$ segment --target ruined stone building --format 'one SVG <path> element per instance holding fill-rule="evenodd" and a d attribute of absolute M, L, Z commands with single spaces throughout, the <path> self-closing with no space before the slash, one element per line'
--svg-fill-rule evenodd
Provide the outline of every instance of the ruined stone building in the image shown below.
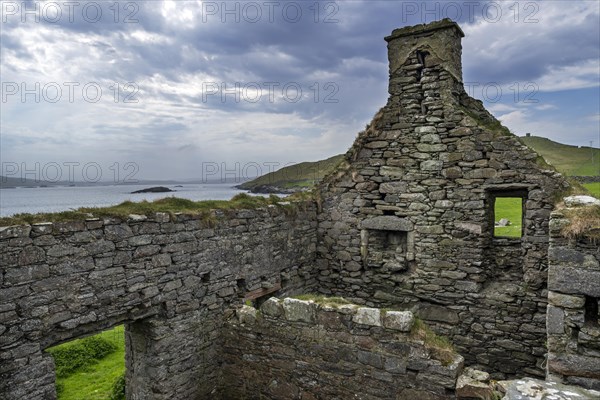
<path fill-rule="evenodd" d="M 525 376 L 548 377 L 600 390 L 600 327 L 597 322 L 600 293 L 600 251 L 593 241 L 565 239 L 559 228 L 568 217 L 551 211 L 569 184 L 465 92 L 462 81 L 460 26 L 447 20 L 396 30 L 387 38 L 390 74 L 388 102 L 355 141 L 341 166 L 320 184 L 316 201 L 296 206 L 273 206 L 258 210 L 214 211 L 215 222 L 208 224 L 200 216 L 162 213 L 147 217 L 103 218 L 0 228 L 0 397 L 4 399 L 55 399 L 53 360 L 43 349 L 123 323 L 126 327 L 127 398 L 131 399 L 231 399 L 240 398 L 317 399 L 451 399 L 463 365 L 488 371 L 495 380 Z M 501 197 L 521 198 L 523 214 L 521 238 L 496 237 L 494 233 L 494 202 Z M 413 314 L 450 340 L 458 353 L 445 360 L 437 358 L 409 333 L 415 324 Z M 304 293 L 340 296 L 355 304 L 337 307 L 294 299 L 269 299 Z M 251 300 L 261 312 L 245 307 L 236 316 L 232 310 Z"/>
<path fill-rule="evenodd" d="M 323 212 L 319 216 L 319 236 L 318 259 L 320 286 L 335 295 L 362 299 L 372 305 L 417 307 L 422 318 L 431 321 L 461 349 L 468 362 L 492 367 L 503 374 L 542 373 L 545 334 L 546 282 L 549 216 L 557 197 L 568 185 L 558 174 L 538 164 L 538 155 L 505 129 L 475 100 L 466 95 L 462 84 L 461 47 L 462 32 L 456 24 L 444 21 L 427 25 L 397 29 L 387 39 L 390 70 L 389 100 L 349 151 L 347 170 L 329 179 L 323 189 Z M 494 238 L 494 201 L 500 197 L 519 197 L 523 205 L 523 236 L 517 239 Z M 397 251 L 394 242 L 402 243 Z"/>

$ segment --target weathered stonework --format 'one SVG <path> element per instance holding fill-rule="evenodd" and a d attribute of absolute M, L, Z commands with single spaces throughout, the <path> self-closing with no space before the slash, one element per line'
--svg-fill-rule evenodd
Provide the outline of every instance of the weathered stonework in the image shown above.
<path fill-rule="evenodd" d="M 557 172 L 545 168 L 534 153 L 498 123 L 479 102 L 466 95 L 462 83 L 460 28 L 448 20 L 395 30 L 388 39 L 390 78 L 388 102 L 347 153 L 345 163 L 320 185 L 318 202 L 294 209 L 276 206 L 255 210 L 215 211 L 208 221 L 199 216 L 158 213 L 152 217 L 132 215 L 127 221 L 109 218 L 0 228 L 0 399 L 55 399 L 53 360 L 43 349 L 123 323 L 126 328 L 127 399 L 131 399 L 314 398 L 417 399 L 452 399 L 461 361 L 446 367 L 432 359 L 426 348 L 410 336 L 415 314 L 451 340 L 469 365 L 486 371 L 485 381 L 525 375 L 542 375 L 548 338 L 548 378 L 598 389 L 600 335 L 597 326 L 600 291 L 600 257 L 597 242 L 564 239 L 560 230 L 566 218 L 558 212 L 549 220 L 554 203 L 568 184 Z M 497 197 L 523 198 L 523 235 L 517 239 L 494 237 L 493 203 Z M 330 308 L 292 298 L 281 301 L 267 297 L 311 292 L 341 296 L 361 306 Z M 480 390 L 490 392 L 489 384 L 473 378 L 469 373 L 459 386 L 463 399 Z M 516 381 L 511 399 L 517 399 L 537 385 L 535 381 Z M 261 310 L 241 305 L 252 300 Z M 539 390 L 551 393 L 552 381 Z"/>
<path fill-rule="evenodd" d="M 463 365 L 463 358 L 457 355 L 447 366 L 432 358 L 431 352 L 422 342 L 412 338 L 409 332 L 414 320 L 411 313 L 364 308 L 355 305 L 327 306 L 310 301 L 270 298 L 259 310 L 245 306 L 237 311 L 237 318 L 230 319 L 222 336 L 223 373 L 218 397 L 226 399 L 279 399 L 283 400 L 330 399 L 347 399 L 352 398 L 404 400 L 425 399 L 438 400 L 455 398 L 454 389 Z"/>
<path fill-rule="evenodd" d="M 600 247 L 594 240 L 584 237 L 578 239 L 566 238 L 561 232 L 563 226 L 570 223 L 563 209 L 551 213 L 550 247 L 549 251 L 548 298 L 547 314 L 548 354 L 547 371 L 549 379 L 582 386 L 591 389 L 600 390 L 600 325 L 599 321 L 600 283 Z"/>
<path fill-rule="evenodd" d="M 485 110 L 479 101 L 469 97 L 463 89 L 461 71 L 461 30 L 455 23 L 447 20 L 427 25 L 398 29 L 387 39 L 390 64 L 389 100 L 347 153 L 345 165 L 334 175 L 324 180 L 321 190 L 323 212 L 319 214 L 319 239 L 318 248 L 321 292 L 328 295 L 343 296 L 354 302 L 371 306 L 394 306 L 412 310 L 435 327 L 437 331 L 449 336 L 469 363 L 487 370 L 497 379 L 520 374 L 543 375 L 545 328 L 548 221 L 556 196 L 569 185 L 558 174 L 537 164 L 538 156 L 504 128 Z M 495 238 L 492 214 L 494 198 L 499 196 L 523 197 L 524 208 L 523 237 L 519 239 Z"/>
<path fill-rule="evenodd" d="M 313 270 L 316 243 L 316 209 L 309 205 L 307 211 L 290 212 L 280 207 L 214 213 L 214 227 L 195 216 L 158 214 L 153 219 L 135 218 L 125 221 L 106 219 L 0 228 L 0 398 L 8 400 L 55 399 L 53 360 L 43 350 L 51 346 L 123 323 L 126 329 L 128 399 L 184 399 L 209 398 L 217 385 L 219 359 L 216 345 L 225 308 L 243 301 L 244 294 L 268 284 L 282 284 L 281 294 L 305 292 L 316 283 Z"/>

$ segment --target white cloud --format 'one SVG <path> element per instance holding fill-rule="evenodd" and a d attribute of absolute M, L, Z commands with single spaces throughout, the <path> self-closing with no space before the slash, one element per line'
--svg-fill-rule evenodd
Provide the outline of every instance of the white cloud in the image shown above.
<path fill-rule="evenodd" d="M 551 66 L 548 72 L 540 77 L 535 81 L 540 91 L 554 91 L 569 90 L 587 88 L 591 88 L 600 86 L 600 59 L 586 61 L 580 65 L 573 65 L 558 67 Z"/>

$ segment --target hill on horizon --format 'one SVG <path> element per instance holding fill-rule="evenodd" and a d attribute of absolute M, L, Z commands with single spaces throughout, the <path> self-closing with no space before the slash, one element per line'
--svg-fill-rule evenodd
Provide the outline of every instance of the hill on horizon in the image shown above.
<path fill-rule="evenodd" d="M 258 193 L 288 193 L 310 189 L 337 166 L 342 160 L 345 155 L 341 154 L 316 162 L 305 162 L 285 167 L 242 184 L 236 187 Z M 547 163 L 555 167 L 561 173 L 568 176 L 600 176 L 600 149 L 589 147 L 581 147 L 563 144 L 538 136 L 525 136 L 520 138 L 524 144 L 530 147 L 543 157 Z"/>
<path fill-rule="evenodd" d="M 240 189 L 249 190 L 255 193 L 290 193 L 312 188 L 316 184 L 322 180 L 324 176 L 332 172 L 337 165 L 342 161 L 344 155 L 340 154 L 321 161 L 311 162 L 304 162 L 285 167 L 273 172 L 266 174 L 237 186 L 236 187 Z"/>
<path fill-rule="evenodd" d="M 535 136 L 525 136 L 520 138 L 522 142 L 533 149 L 539 154 L 550 164 L 563 174 L 569 176 L 600 176 L 600 149 L 584 146 L 580 147 L 559 143 L 543 137 Z"/>

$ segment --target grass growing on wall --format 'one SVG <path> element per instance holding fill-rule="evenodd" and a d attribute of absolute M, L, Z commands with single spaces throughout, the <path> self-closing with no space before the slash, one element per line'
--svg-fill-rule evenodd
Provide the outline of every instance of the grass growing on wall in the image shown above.
<path fill-rule="evenodd" d="M 437 334 L 425 323 L 420 318 L 416 318 L 410 334 L 413 339 L 421 340 L 424 344 L 432 353 L 432 357 L 440 361 L 442 365 L 446 366 L 453 362 L 456 355 L 457 354 L 452 344 L 448 338 Z"/>
<path fill-rule="evenodd" d="M 267 197 L 251 196 L 241 192 L 230 200 L 214 200 L 194 201 L 186 199 L 171 197 L 150 201 L 133 202 L 129 201 L 110 207 L 84 207 L 76 210 L 53 213 L 19 214 L 9 217 L 0 218 L 0 226 L 5 226 L 43 222 L 51 222 L 84 220 L 91 217 L 117 217 L 126 219 L 130 214 L 145 215 L 150 216 L 158 212 L 195 214 L 202 215 L 208 224 L 211 218 L 210 211 L 215 209 L 222 210 L 254 209 L 271 205 L 277 205 L 283 200 L 275 195 Z"/>
<path fill-rule="evenodd" d="M 495 222 L 497 222 L 504 218 L 510 220 L 510 225 L 503 227 L 495 226 L 494 232 L 494 236 L 501 237 L 513 237 L 518 238 L 522 236 L 522 198 L 499 198 L 501 197 L 497 198 L 496 197 L 494 215 L 495 213 Z"/>
<path fill-rule="evenodd" d="M 125 353 L 124 326 L 118 326 L 113 329 L 90 337 L 73 341 L 48 349 L 49 353 L 55 357 L 57 376 L 57 391 L 59 400 L 109 400 L 113 391 L 113 386 L 125 371 Z"/>

